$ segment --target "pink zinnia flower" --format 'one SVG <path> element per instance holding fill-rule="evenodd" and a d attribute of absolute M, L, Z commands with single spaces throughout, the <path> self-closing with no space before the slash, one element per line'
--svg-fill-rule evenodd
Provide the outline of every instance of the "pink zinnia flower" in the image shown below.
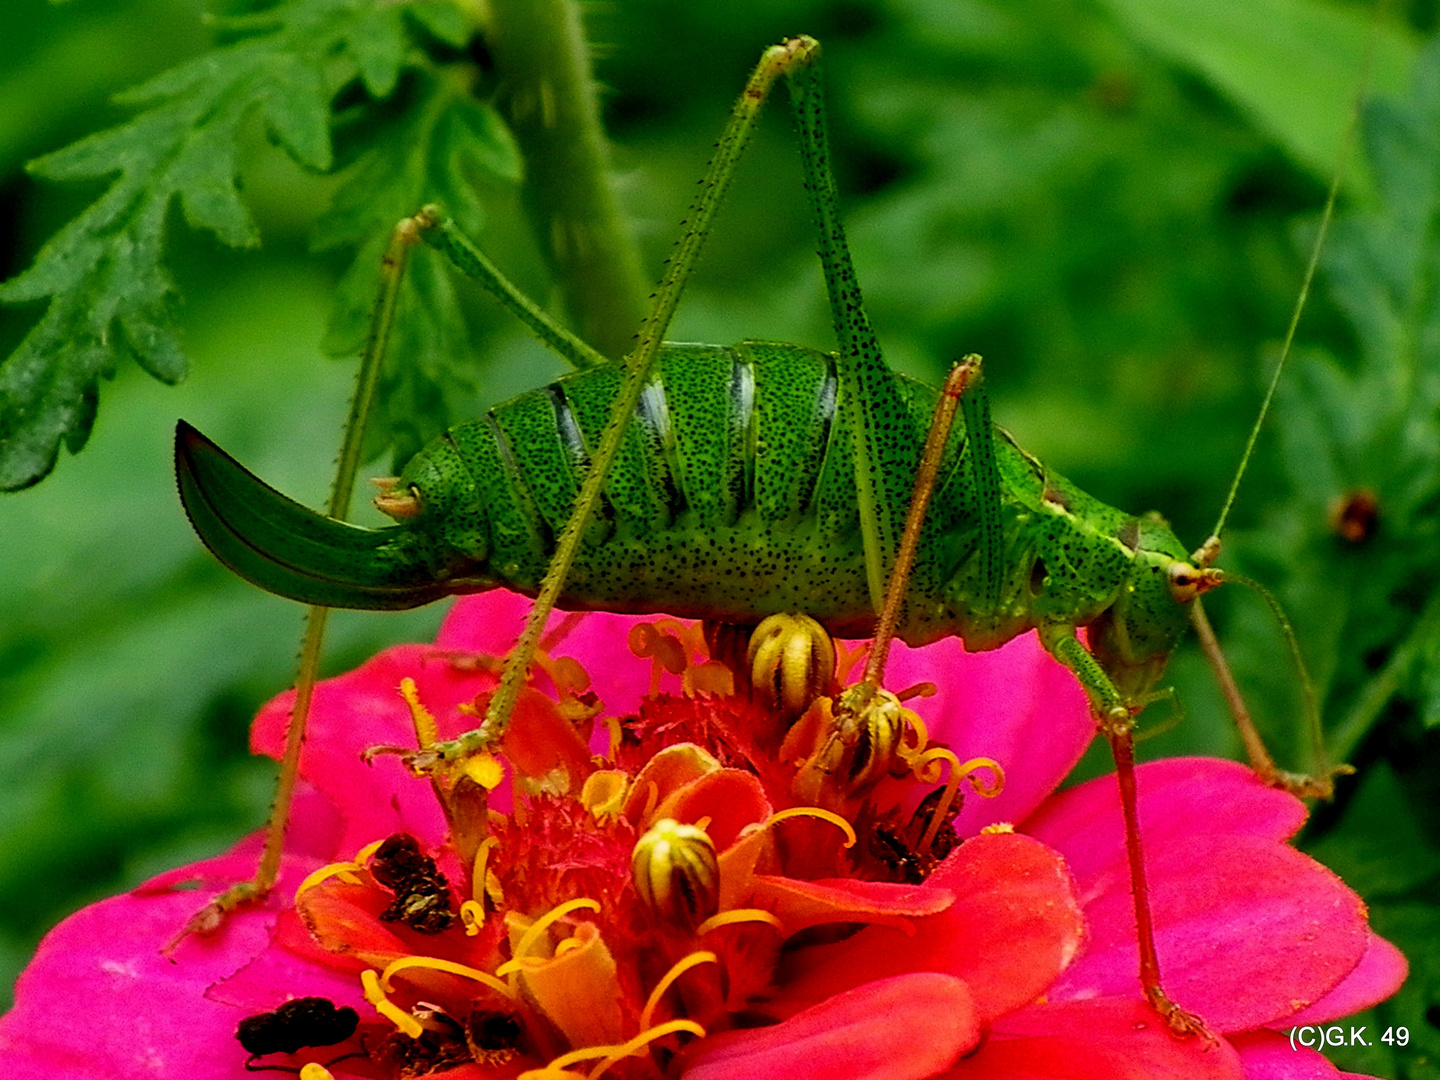
<path fill-rule="evenodd" d="M 1391 994 L 1404 976 L 1404 958 L 1368 929 L 1362 902 L 1332 874 L 1285 844 L 1304 819 L 1304 806 L 1231 763 L 1192 758 L 1140 768 L 1141 809 L 1162 969 L 1169 994 L 1206 1021 L 1219 1043 L 1175 1039 L 1140 997 L 1132 903 L 1113 778 L 1052 795 L 1095 731 L 1079 687 L 1027 634 L 996 653 L 965 655 L 955 640 L 894 654 L 888 684 L 936 683 L 936 696 L 912 704 L 960 758 L 985 755 L 1006 765 L 1005 787 L 996 799 L 967 798 L 955 822 L 963 844 L 940 834 L 923 883 L 903 883 L 921 854 L 904 824 L 918 797 L 913 780 L 884 780 L 891 798 L 847 807 L 870 846 L 842 854 L 835 825 L 779 813 L 792 803 L 784 763 L 760 753 L 765 719 L 738 698 L 657 699 L 681 681 L 628 647 L 638 619 L 598 614 L 572 619 L 549 667 L 555 695 L 531 694 L 503 749 L 517 790 L 510 813 L 496 813 L 506 797 L 448 792 L 449 823 L 431 788 L 389 757 L 363 763 L 365 748 L 414 742 L 412 714 L 395 690 L 408 677 L 445 737 L 474 723 L 460 711 L 495 682 L 485 657 L 508 649 L 527 602 L 498 592 L 458 602 L 434 646 L 396 647 L 318 688 L 281 883 L 265 904 L 236 913 L 213 939 L 188 938 L 169 961 L 159 950 L 209 894 L 252 872 L 258 839 L 83 910 L 52 931 L 17 986 L 17 1007 L 0 1021 L 0 1059 L 7 1077 L 239 1077 L 246 1054 L 234 1040 L 240 1021 L 311 995 L 358 1011 L 359 1031 L 337 1045 L 264 1056 L 265 1064 L 330 1063 L 336 1076 L 568 1077 L 592 1075 L 611 1058 L 608 1075 L 733 1078 L 1128 1077 L 1280 1078 L 1339 1076 L 1319 1053 L 1292 1050 L 1279 1029 L 1341 1018 Z M 262 709 L 251 736 L 255 749 L 278 757 L 290 696 Z M 595 764 L 587 736 L 596 717 L 636 716 L 610 735 L 611 760 Z M 667 660 L 700 686 L 713 672 L 691 655 Z M 631 850 L 649 857 L 653 883 L 637 891 Z M 667 847 L 636 840 L 658 828 Z M 388 836 L 378 854 L 354 857 Z"/>

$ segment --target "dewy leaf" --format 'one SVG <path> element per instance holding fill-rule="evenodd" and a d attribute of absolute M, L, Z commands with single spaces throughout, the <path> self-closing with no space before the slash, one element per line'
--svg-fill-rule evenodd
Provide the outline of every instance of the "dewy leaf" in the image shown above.
<path fill-rule="evenodd" d="M 109 189 L 46 244 L 30 268 L 0 288 L 0 302 L 48 301 L 48 307 L 14 353 L 0 365 L 0 491 L 33 485 L 53 468 L 62 439 L 73 453 L 83 446 L 95 417 L 99 378 L 113 376 L 121 360 L 132 357 L 154 376 L 171 384 L 183 378 L 189 366 L 171 315 L 176 290 L 163 263 L 166 219 L 177 197 L 189 224 L 236 248 L 257 245 L 260 235 L 236 185 L 236 143 L 251 115 L 258 114 L 277 143 L 302 165 L 320 171 L 331 168 L 331 103 L 340 89 L 359 80 L 370 94 L 383 97 L 394 91 L 406 64 L 427 62 L 407 37 L 407 28 L 453 45 L 462 44 L 470 26 L 449 0 L 430 0 L 407 21 L 406 5 L 360 0 L 287 0 L 255 16 L 230 21 L 225 29 L 240 39 L 170 70 L 119 97 L 121 103 L 145 109 L 129 121 L 30 163 L 33 175 L 52 180 L 109 180 Z"/>

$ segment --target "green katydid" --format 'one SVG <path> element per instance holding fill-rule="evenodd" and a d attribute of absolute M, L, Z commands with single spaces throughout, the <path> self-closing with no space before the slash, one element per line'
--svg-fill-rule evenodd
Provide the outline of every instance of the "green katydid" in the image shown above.
<path fill-rule="evenodd" d="M 188 425 L 177 428 L 177 470 L 186 510 L 203 540 L 232 570 L 271 591 L 315 606 L 303 654 L 313 668 L 326 607 L 401 608 L 502 585 L 537 595 L 537 603 L 480 729 L 410 760 L 417 772 L 443 768 L 502 735 L 546 618 L 553 607 L 674 614 L 749 626 L 772 614 L 802 610 L 841 637 L 868 634 L 885 606 L 885 627 L 864 686 L 878 686 L 884 642 L 892 632 L 913 645 L 957 634 L 969 649 L 993 648 L 1030 629 L 1083 686 L 1118 764 L 1140 933 L 1142 985 L 1178 1032 L 1199 1024 L 1164 998 L 1151 938 L 1135 809 L 1132 729 L 1188 624 L 1195 622 L 1208 653 L 1223 667 L 1197 598 L 1222 580 L 1214 536 L 1191 555 L 1157 515 L 1133 516 L 1100 503 L 1030 456 L 992 422 L 977 358 L 968 358 L 943 396 L 958 401 L 963 423 L 936 441 L 928 480 L 916 483 L 936 391 L 890 372 L 867 319 L 838 214 L 830 168 L 816 42 L 803 36 L 768 49 L 741 95 L 634 350 L 623 363 L 610 363 L 528 301 L 433 207 L 402 223 L 394 236 L 367 359 L 369 371 L 383 349 L 407 249 L 421 238 L 441 250 L 581 371 L 455 427 L 418 454 L 377 502 L 399 522 L 379 531 L 344 525 L 345 493 L 325 518 L 273 492 Z M 729 347 L 663 344 L 664 334 L 759 110 L 781 75 L 788 83 L 839 349 L 834 355 L 786 343 L 745 342 Z M 1245 737 L 1256 769 L 1274 783 L 1284 780 L 1250 728 Z M 212 906 L 212 915 L 270 885 L 262 875 Z M 303 677 L 291 738 L 296 750 L 309 690 Z M 348 448 L 337 489 L 348 494 L 358 448 Z M 361 415 L 374 385 L 363 379 L 355 410 Z M 1229 694 L 1243 728 L 1248 722 L 1237 694 Z"/>

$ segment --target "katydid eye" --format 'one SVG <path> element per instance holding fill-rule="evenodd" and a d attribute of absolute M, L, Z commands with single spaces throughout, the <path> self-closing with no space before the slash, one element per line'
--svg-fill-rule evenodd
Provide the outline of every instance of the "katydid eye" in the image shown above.
<path fill-rule="evenodd" d="M 1222 578 L 1220 571 L 1207 568 L 1199 569 L 1187 563 L 1177 562 L 1172 564 L 1168 572 L 1168 584 L 1172 595 L 1179 604 L 1187 603 L 1221 582 Z"/>

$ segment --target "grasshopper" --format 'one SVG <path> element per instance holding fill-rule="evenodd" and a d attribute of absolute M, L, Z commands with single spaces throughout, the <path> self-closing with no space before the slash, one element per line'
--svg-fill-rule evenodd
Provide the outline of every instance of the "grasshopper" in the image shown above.
<path fill-rule="evenodd" d="M 1135 805 L 1133 729 L 1178 642 L 1193 622 L 1226 679 L 1199 597 L 1225 579 L 1216 566 L 1219 531 L 1191 554 L 1157 514 L 1133 515 L 1102 504 L 1032 456 L 992 422 L 979 357 L 967 357 L 943 394 L 889 370 L 867 317 L 841 222 L 830 168 L 817 42 L 799 36 L 767 50 L 735 106 L 690 218 L 631 354 L 621 364 L 605 359 L 521 295 L 437 208 L 426 208 L 396 228 L 366 363 L 382 352 L 407 251 L 423 239 L 494 295 L 579 371 L 449 430 L 420 452 L 376 501 L 398 524 L 374 531 L 345 524 L 342 497 L 325 517 L 283 497 L 182 421 L 176 435 L 177 474 L 185 508 L 202 540 L 226 565 L 264 589 L 315 606 L 303 654 L 313 663 L 326 607 L 397 609 L 503 585 L 538 597 L 481 728 L 409 760 L 416 772 L 433 772 L 500 738 L 551 607 L 671 614 L 751 627 L 769 615 L 803 611 L 837 636 L 866 636 L 886 613 L 865 685 L 877 686 L 890 633 L 915 646 L 956 634 L 970 650 L 994 648 L 1030 630 L 1082 686 L 1117 761 L 1141 946 L 1141 982 L 1149 998 L 1179 1034 L 1204 1028 L 1165 996 L 1154 951 Z M 664 344 L 664 334 L 763 102 L 782 76 L 788 85 L 838 347 L 834 354 L 790 344 L 747 341 L 731 346 Z M 1330 778 L 1286 778 L 1263 748 L 1235 691 L 1230 697 L 1256 769 L 1266 780 L 1311 794 L 1327 791 Z M 953 431 L 936 425 L 917 485 L 931 412 L 946 401 L 959 404 Z M 262 877 L 220 902 L 222 908 L 270 886 Z M 303 718 L 309 691 L 303 679 L 295 716 Z"/>

